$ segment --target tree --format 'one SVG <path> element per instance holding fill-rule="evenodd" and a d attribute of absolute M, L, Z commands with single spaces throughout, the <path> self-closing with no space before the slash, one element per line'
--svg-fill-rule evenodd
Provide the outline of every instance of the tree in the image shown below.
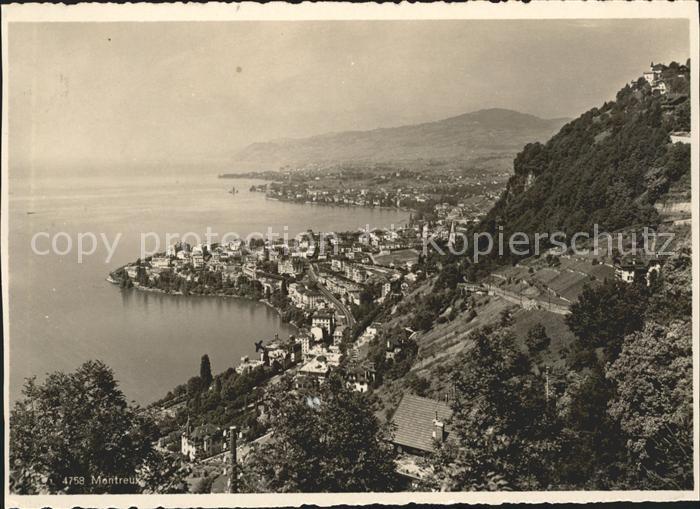
<path fill-rule="evenodd" d="M 526 343 L 529 351 L 533 357 L 537 358 L 541 356 L 541 353 L 549 347 L 551 340 L 548 336 L 545 327 L 539 322 L 529 329 L 526 338 Z"/>
<path fill-rule="evenodd" d="M 434 287 L 436 289 L 442 289 L 447 288 L 452 289 L 456 288 L 458 283 L 461 281 L 462 277 L 458 267 L 454 264 L 447 264 L 439 274 L 436 280 Z"/>
<path fill-rule="evenodd" d="M 654 200 L 647 194 L 648 180 L 644 175 L 648 168 L 659 168 L 658 161 L 669 149 L 668 134 L 676 128 L 667 120 L 675 115 L 668 115 L 660 108 L 666 98 L 653 95 L 646 84 L 643 89 L 627 86 L 618 93 L 614 102 L 608 102 L 601 108 L 594 108 L 567 124 L 545 144 L 529 144 L 514 159 L 514 175 L 509 179 L 506 190 L 481 222 L 480 231 L 497 232 L 493 225 L 503 226 L 506 236 L 511 232 L 525 232 L 532 238 L 535 233 L 559 230 L 570 236 L 577 232 L 591 232 L 596 224 L 602 229 L 612 231 L 635 224 L 657 225 L 661 218 L 653 208 Z M 627 189 L 629 194 L 620 195 L 615 183 Z"/>
<path fill-rule="evenodd" d="M 188 489 L 186 479 L 191 473 L 191 468 L 183 462 L 179 452 L 172 454 L 161 453 L 154 450 L 139 470 L 139 475 L 142 479 L 143 493 L 150 494 L 164 494 L 187 493 Z"/>
<path fill-rule="evenodd" d="M 304 393 L 291 391 L 291 382 L 283 380 L 268 396 L 271 410 L 272 436 L 268 442 L 255 446 L 242 465 L 242 478 L 245 489 L 254 492 L 346 492 L 391 491 L 397 487 L 398 479 L 395 470 L 393 448 L 387 443 L 388 429 L 382 427 L 364 397 L 345 388 L 341 379 L 333 377 L 319 389 Z"/>
<path fill-rule="evenodd" d="M 429 330 L 432 326 L 436 317 L 432 311 L 424 308 L 419 308 L 415 313 L 412 320 L 412 326 L 416 329 L 425 331 Z"/>
<path fill-rule="evenodd" d="M 607 412 L 607 405 L 614 392 L 614 385 L 605 378 L 605 373 L 598 362 L 594 362 L 581 373 L 574 372 L 562 400 L 566 402 L 563 413 L 564 427 L 562 434 L 562 443 L 561 454 L 556 461 L 558 478 L 561 489 L 619 489 L 622 473 L 620 462 L 622 456 L 623 440 L 620 428 Z"/>
<path fill-rule="evenodd" d="M 559 424 L 553 405 L 548 404 L 541 379 L 532 373 L 529 360 L 516 347 L 511 329 L 502 329 L 496 332 L 489 329 L 482 329 L 475 332 L 474 348 L 464 355 L 462 366 L 453 379 L 456 397 L 452 405 L 451 431 L 447 441 L 438 445 L 428 461 L 433 470 L 426 483 L 426 488 L 453 491 L 482 490 L 507 485 L 516 489 L 547 489 L 555 478 L 555 460 L 559 452 Z"/>
<path fill-rule="evenodd" d="M 419 376 L 412 376 L 409 378 L 407 378 L 407 387 L 415 394 L 419 396 L 426 397 L 427 393 L 430 388 L 430 382 L 426 378 Z"/>
<path fill-rule="evenodd" d="M 214 481 L 215 480 L 214 476 L 205 475 L 205 476 L 198 479 L 193 488 L 193 493 L 202 494 L 206 494 L 211 493 L 211 489 Z"/>
<path fill-rule="evenodd" d="M 692 265 L 690 246 L 679 246 L 673 255 L 666 260 L 658 276 L 650 279 L 654 292 L 650 298 L 648 313 L 648 319 L 661 324 L 666 324 L 676 320 L 685 320 L 688 316 L 692 316 L 692 277 L 691 273 Z M 652 275 L 657 274 L 652 271 Z"/>
<path fill-rule="evenodd" d="M 687 322 L 673 322 L 668 327 L 650 323 L 641 331 L 631 334 L 625 338 L 620 355 L 616 361 L 607 367 L 605 375 L 617 385 L 617 392 L 608 405 L 608 411 L 612 417 L 618 420 L 623 431 L 627 436 L 628 471 L 631 475 L 631 481 L 636 489 L 693 489 L 693 412 L 691 323 Z"/>
<path fill-rule="evenodd" d="M 34 378 L 28 379 L 23 388 L 23 398 L 15 404 L 10 416 L 10 463 L 12 491 L 21 494 L 58 493 L 140 493 L 148 483 L 143 474 L 149 467 L 159 469 L 159 459 L 151 445 L 157 437 L 157 428 L 150 418 L 128 405 L 110 368 L 99 361 L 88 361 L 72 373 L 56 372 L 48 375 L 43 384 L 38 384 Z M 133 479 L 125 484 L 103 484 L 93 481 L 93 477 L 113 477 Z"/>
<path fill-rule="evenodd" d="M 501 327 L 509 327 L 513 322 L 513 318 L 510 307 L 501 311 L 499 316 L 500 320 L 499 322 Z"/>
<path fill-rule="evenodd" d="M 204 354 L 201 359 L 200 368 L 200 377 L 204 386 L 204 388 L 208 388 L 211 384 L 213 380 L 211 369 L 210 361 L 208 355 Z"/>
<path fill-rule="evenodd" d="M 186 384 L 186 392 L 189 397 L 193 397 L 200 392 L 205 388 L 201 378 L 202 377 L 196 376 L 189 379 Z"/>
<path fill-rule="evenodd" d="M 623 338 L 628 334 L 638 330 L 643 326 L 647 302 L 647 297 L 642 287 L 637 284 L 629 284 L 615 280 L 607 280 L 601 285 L 596 287 L 586 286 L 579 297 L 578 301 L 571 306 L 571 314 L 566 317 L 566 323 L 579 340 L 584 348 L 593 349 L 599 347 L 603 348 L 609 360 L 614 359 L 620 349 Z"/>

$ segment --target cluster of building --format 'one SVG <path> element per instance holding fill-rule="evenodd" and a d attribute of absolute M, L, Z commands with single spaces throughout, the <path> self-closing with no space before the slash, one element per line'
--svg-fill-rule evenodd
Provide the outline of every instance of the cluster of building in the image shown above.
<path fill-rule="evenodd" d="M 219 271 L 227 278 L 232 279 L 241 274 L 244 266 L 249 259 L 256 256 L 255 250 L 249 249 L 240 239 L 226 244 L 203 243 L 193 246 L 186 242 L 177 242 L 167 247 L 165 252 L 158 253 L 142 261 L 124 266 L 126 274 L 132 279 L 139 283 L 144 274 L 152 281 L 157 281 L 164 272 L 178 275 L 189 281 L 197 281 L 200 276 L 197 271 L 204 269 L 214 272 Z"/>
<path fill-rule="evenodd" d="M 233 282 L 242 274 L 250 280 L 259 281 L 264 288 L 272 291 L 280 289 L 285 275 L 293 277 L 303 274 L 308 260 L 316 254 L 316 246 L 309 240 L 291 240 L 286 244 L 263 241 L 246 243 L 240 239 L 226 243 L 204 243 L 193 246 L 186 242 L 177 242 L 169 246 L 166 251 L 124 266 L 125 273 L 137 284 L 144 284 L 144 277 L 151 282 L 157 282 L 165 272 L 180 277 L 189 282 L 199 282 L 205 279 L 206 273 L 221 273 L 222 280 Z"/>
<path fill-rule="evenodd" d="M 248 356 L 242 357 L 240 363 L 235 369 L 237 373 L 244 374 L 256 368 L 273 368 L 275 372 L 286 371 L 293 376 L 297 387 L 317 386 L 325 382 L 333 370 L 338 369 L 341 363 L 341 345 L 349 330 L 346 325 L 337 323 L 336 315 L 333 309 L 329 308 L 315 311 L 312 316 L 310 328 L 302 330 L 282 341 L 278 336 L 266 344 L 262 341 L 256 343 L 256 349 L 260 358 L 252 359 Z M 348 352 L 351 370 L 348 374 L 348 387 L 365 393 L 376 379 L 374 367 L 366 363 L 366 352 L 360 351 L 367 340 L 376 337 L 378 330 L 377 325 L 368 327 L 357 342 L 351 346 Z M 361 375 L 358 370 L 364 370 Z"/>
<path fill-rule="evenodd" d="M 640 256 L 636 257 L 624 257 L 615 259 L 613 265 L 616 279 L 626 283 L 642 282 L 648 286 L 652 283 L 654 277 L 659 275 L 661 268 L 662 260 L 656 256 L 652 257 L 645 257 Z"/>
<path fill-rule="evenodd" d="M 293 378 L 296 389 L 317 387 L 326 382 L 332 371 L 341 369 L 341 345 L 346 327 L 336 324 L 334 313 L 329 311 L 314 313 L 311 330 L 303 330 L 283 340 L 277 336 L 265 345 L 263 340 L 256 343 L 256 350 L 259 354 L 258 358 L 242 357 L 240 363 L 234 370 L 239 374 L 245 374 L 255 369 L 269 369 L 275 373 L 282 371 L 289 373 Z M 204 460 L 226 452 L 226 431 L 217 426 L 205 424 L 196 427 L 190 426 L 189 418 L 183 431 L 179 433 L 181 454 L 191 461 Z M 366 359 L 366 347 L 369 341 L 377 337 L 379 326 L 373 323 L 364 332 L 348 352 L 349 357 L 341 373 L 347 387 L 357 392 L 367 392 L 377 381 L 377 373 L 373 363 Z"/>
<path fill-rule="evenodd" d="M 303 311 L 307 320 L 297 333 L 284 339 L 277 337 L 265 343 L 256 342 L 256 355 L 243 357 L 235 370 L 240 376 L 262 368 L 272 375 L 283 372 L 292 377 L 297 389 L 316 387 L 326 382 L 333 372 L 338 372 L 349 389 L 367 393 L 378 381 L 378 372 L 368 356 L 371 344 L 380 339 L 380 324 L 372 323 L 354 341 L 350 341 L 354 323 L 350 307 L 361 304 L 368 295 L 378 304 L 394 294 L 408 292 L 416 282 L 415 266 L 419 259 L 419 247 L 425 236 L 435 234 L 445 238 L 450 233 L 444 222 L 415 223 L 408 225 L 398 229 L 377 229 L 320 236 L 310 232 L 306 239 L 286 243 L 266 241 L 201 244 L 193 246 L 185 242 L 178 242 L 150 258 L 124 267 L 126 273 L 137 285 L 145 277 L 153 281 L 167 272 L 190 281 L 200 281 L 207 274 L 219 273 L 222 279 L 236 283 L 241 276 L 250 281 L 257 281 L 267 290 L 274 292 L 284 290 L 289 304 Z M 205 461 L 226 452 L 226 431 L 210 424 L 193 428 L 189 423 L 170 442 L 178 439 L 181 453 L 191 461 Z M 403 343 L 393 340 L 386 340 L 386 359 L 392 359 L 401 351 Z"/>
<path fill-rule="evenodd" d="M 190 461 L 194 461 L 220 454 L 226 451 L 226 430 L 222 430 L 217 426 L 210 424 L 204 424 L 196 427 L 192 427 L 189 418 L 181 435 L 181 444 L 180 453 Z"/>
<path fill-rule="evenodd" d="M 266 196 L 271 199 L 309 203 L 371 207 L 385 207 L 398 208 L 420 203 L 425 203 L 430 199 L 430 195 L 418 188 L 399 188 L 395 189 L 355 187 L 331 190 L 321 186 L 316 186 L 312 183 L 301 182 L 303 183 L 271 183 L 268 187 Z"/>
<path fill-rule="evenodd" d="M 643 78 L 649 83 L 652 88 L 652 91 L 657 92 L 661 94 L 666 94 L 668 90 L 665 81 L 662 80 L 662 74 L 665 68 L 665 66 L 661 64 L 653 64 L 653 61 L 648 72 L 647 70 L 643 74 Z"/>
<path fill-rule="evenodd" d="M 496 200 L 502 187 L 502 175 L 485 175 L 468 178 L 460 173 L 449 173 L 436 177 L 417 174 L 411 182 L 406 181 L 402 172 L 398 171 L 389 175 L 376 175 L 366 186 L 348 187 L 340 187 L 323 182 L 328 177 L 332 178 L 338 175 L 309 175 L 284 182 L 273 182 L 265 186 L 267 198 L 275 200 L 308 203 L 370 207 L 405 208 L 431 209 L 441 219 L 477 221 L 488 207 L 484 206 L 484 200 L 491 202 Z M 478 203 L 469 203 L 469 196 L 478 197 Z M 443 203 L 445 198 L 454 198 L 453 204 Z M 392 179 L 403 179 L 392 183 Z"/>
<path fill-rule="evenodd" d="M 256 239 L 246 242 L 239 239 L 224 243 L 203 243 L 194 245 L 181 241 L 168 246 L 166 251 L 124 266 L 124 272 L 136 286 L 155 286 L 167 272 L 169 282 L 209 283 L 215 281 L 236 286 L 242 275 L 247 281 L 258 281 L 267 295 L 285 289 L 293 306 L 308 311 L 333 307 L 328 291 L 345 304 L 360 305 L 362 293 L 369 286 L 380 287 L 381 291 L 374 296 L 380 303 L 393 292 L 405 292 L 415 280 L 412 270 L 419 260 L 420 253 L 429 238 L 445 241 L 454 237 L 455 229 L 462 228 L 463 221 L 449 219 L 458 213 L 444 203 L 439 210 L 444 217 L 433 221 L 415 221 L 412 215 L 407 225 L 396 228 L 370 228 L 349 232 L 316 234 L 310 231 L 297 239 Z M 317 274 L 309 278 L 310 265 L 315 265 Z M 180 288 L 171 286 L 165 289 L 177 293 Z"/>
<path fill-rule="evenodd" d="M 662 64 L 655 64 L 652 62 L 648 71 L 643 72 L 643 79 L 651 86 L 652 92 L 655 92 L 661 95 L 666 95 L 669 91 L 669 85 L 667 82 L 669 77 L 685 79 L 689 74 L 689 68 L 685 65 L 679 65 L 674 74 L 669 74 L 670 68 Z"/>
<path fill-rule="evenodd" d="M 330 306 L 329 302 L 324 296 L 321 291 L 309 283 L 301 282 L 296 283 L 291 283 L 288 288 L 288 296 L 292 304 L 298 308 L 309 311 L 324 309 Z"/>
<path fill-rule="evenodd" d="M 399 452 L 396 462 L 396 470 L 406 482 L 407 487 L 411 485 L 416 486 L 428 474 L 423 459 L 434 451 L 436 446 L 453 439 L 450 432 L 450 422 L 453 412 L 448 402 L 418 396 L 411 394 L 404 394 L 391 420 L 394 431 L 389 443 Z M 228 476 L 228 468 L 233 468 L 235 463 L 244 459 L 252 450 L 252 445 L 265 443 L 273 436 L 270 432 L 247 444 L 240 444 L 241 433 L 234 427 L 226 429 L 210 424 L 204 424 L 197 427 L 191 426 L 189 418 L 180 436 L 180 454 L 191 462 L 199 461 L 210 462 L 218 458 L 229 464 L 217 481 L 224 481 L 219 489 L 212 488 L 212 492 L 220 492 L 229 491 L 225 481 Z M 360 386 L 372 374 L 358 368 L 351 376 L 357 376 Z M 235 454 L 230 453 L 235 450 Z"/>

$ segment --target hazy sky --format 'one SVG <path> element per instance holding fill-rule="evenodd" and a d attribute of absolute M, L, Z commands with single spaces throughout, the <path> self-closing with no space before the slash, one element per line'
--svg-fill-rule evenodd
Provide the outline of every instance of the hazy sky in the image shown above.
<path fill-rule="evenodd" d="M 252 142 L 284 137 L 300 137 L 332 131 L 386 127 L 439 119 L 484 108 L 505 107 L 545 117 L 573 117 L 613 96 L 625 83 L 641 75 L 651 61 L 685 61 L 689 55 L 688 22 L 680 20 L 573 21 L 261 22 L 192 23 L 76 23 L 10 24 L 9 33 L 10 166 L 35 171 L 68 165 L 93 169 L 154 163 L 220 165 L 239 149 Z"/>

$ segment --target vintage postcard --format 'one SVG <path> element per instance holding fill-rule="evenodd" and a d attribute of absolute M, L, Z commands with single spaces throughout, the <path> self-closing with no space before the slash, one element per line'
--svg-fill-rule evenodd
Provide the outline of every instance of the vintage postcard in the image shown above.
<path fill-rule="evenodd" d="M 698 499 L 698 12 L 694 2 L 558 2 L 397 5 L 273 4 L 2 5 L 2 311 L 4 354 L 5 507 L 254 507 L 383 503 L 665 501 Z"/>

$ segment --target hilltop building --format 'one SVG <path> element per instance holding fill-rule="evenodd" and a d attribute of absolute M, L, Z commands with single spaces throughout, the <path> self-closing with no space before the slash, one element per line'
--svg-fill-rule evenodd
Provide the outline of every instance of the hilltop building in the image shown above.
<path fill-rule="evenodd" d="M 653 91 L 658 92 L 664 96 L 668 91 L 666 83 L 662 79 L 662 74 L 665 68 L 662 64 L 654 64 L 652 61 L 649 71 L 644 72 L 643 77 L 651 86 Z"/>
<path fill-rule="evenodd" d="M 663 64 L 655 64 L 651 62 L 649 71 L 645 71 L 643 74 L 644 79 L 651 85 L 653 86 L 656 81 L 660 79 L 664 68 Z"/>
<path fill-rule="evenodd" d="M 434 441 L 441 442 L 445 441 L 449 435 L 445 425 L 452 415 L 452 409 L 444 402 L 405 393 L 392 419 L 396 429 L 392 442 L 400 452 L 422 455 L 430 453 L 434 450 Z"/>

